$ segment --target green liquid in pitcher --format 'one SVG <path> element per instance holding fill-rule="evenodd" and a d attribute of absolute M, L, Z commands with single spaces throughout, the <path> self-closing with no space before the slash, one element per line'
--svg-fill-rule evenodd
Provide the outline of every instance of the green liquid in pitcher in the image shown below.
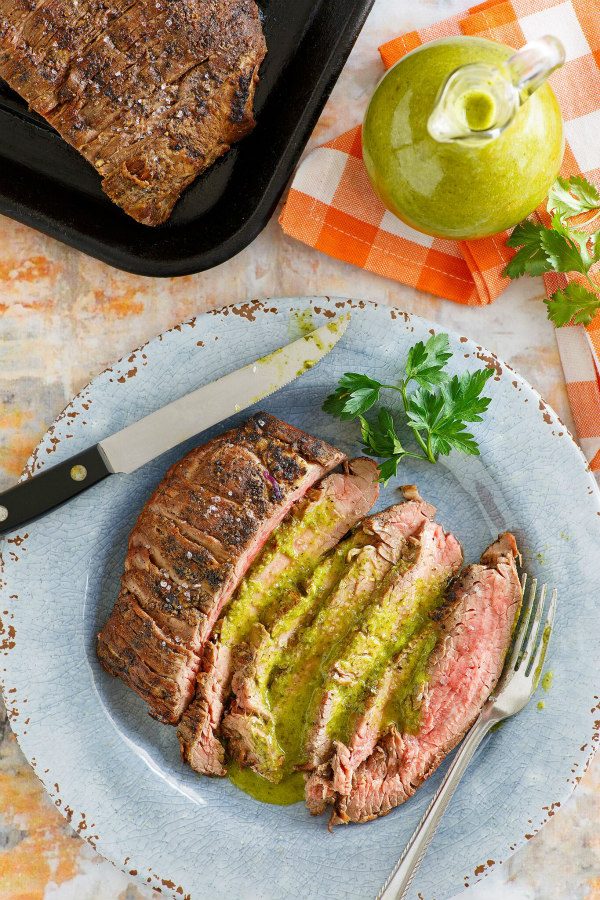
<path fill-rule="evenodd" d="M 478 91 L 470 91 L 461 98 L 462 102 L 462 107 L 461 112 L 468 126 L 475 131 L 483 131 L 492 127 L 494 122 L 496 109 L 494 99 L 492 95 L 482 90 Z"/>
<path fill-rule="evenodd" d="M 515 52 L 507 46 L 478 38 L 458 37 L 432 42 L 410 53 L 388 72 L 377 88 L 369 106 L 363 128 L 363 149 L 365 163 L 375 189 L 387 207 L 408 224 L 426 233 L 451 238 L 477 238 L 503 231 L 522 220 L 543 201 L 559 170 L 564 148 L 562 118 L 555 96 L 548 84 L 540 86 L 517 111 L 513 120 L 499 136 L 484 143 L 474 145 L 463 142 L 437 142 L 428 132 L 427 123 L 441 87 L 452 72 L 464 64 L 481 63 L 500 66 Z M 462 96 L 460 113 L 473 131 L 484 131 L 493 125 L 495 113 L 493 96 L 485 90 L 485 85 Z"/>

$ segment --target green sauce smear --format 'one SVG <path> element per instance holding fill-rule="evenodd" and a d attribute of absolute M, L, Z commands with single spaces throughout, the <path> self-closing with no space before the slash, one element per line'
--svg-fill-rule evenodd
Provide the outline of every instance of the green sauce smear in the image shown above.
<path fill-rule="evenodd" d="M 537 689 L 539 684 L 547 648 L 551 634 L 551 628 L 548 624 L 544 629 L 542 636 L 542 647 L 541 660 L 534 673 L 534 689 Z M 550 679 L 550 686 L 552 682 L 553 674 Z"/>
<path fill-rule="evenodd" d="M 420 721 L 420 692 L 427 682 L 427 665 L 439 637 L 439 632 L 436 624 L 430 623 L 424 627 L 402 654 L 401 667 L 393 682 L 392 689 L 383 710 L 382 723 L 383 729 L 394 723 L 399 731 L 414 734 L 418 732 Z"/>
<path fill-rule="evenodd" d="M 269 609 L 276 615 L 272 608 L 298 586 L 314 567 L 318 559 L 310 549 L 303 553 L 297 552 L 296 543 L 308 529 L 322 530 L 332 523 L 331 502 L 325 498 L 323 502 L 294 517 L 279 527 L 240 586 L 220 625 L 220 640 L 232 646 L 248 637 L 251 626 Z M 292 562 L 285 568 L 283 576 L 278 572 L 271 581 L 268 574 L 282 555 L 287 556 Z"/>
<path fill-rule="evenodd" d="M 297 769 L 306 760 L 306 740 L 318 714 L 325 691 L 332 693 L 332 712 L 326 728 L 328 739 L 348 741 L 367 703 L 381 733 L 393 722 L 401 731 L 418 732 L 422 690 L 426 680 L 427 665 L 438 638 L 438 628 L 429 615 L 442 602 L 446 580 L 404 579 L 417 560 L 410 550 L 395 566 L 377 554 L 362 531 L 352 535 L 310 568 L 294 566 L 283 591 L 277 590 L 265 600 L 256 581 L 256 565 L 243 583 L 224 621 L 221 633 L 236 641 L 260 627 L 253 673 L 253 687 L 271 716 L 268 720 L 258 715 L 246 720 L 253 736 L 256 772 L 232 763 L 228 774 L 233 783 L 254 798 L 272 804 L 288 804 L 303 800 L 304 777 Z M 258 571 L 264 570 L 276 552 L 292 553 L 296 530 L 284 527 L 258 563 Z M 349 681 L 338 680 L 336 671 L 350 672 Z M 325 513 L 316 510 L 317 521 Z"/>
<path fill-rule="evenodd" d="M 334 707 L 327 729 L 330 739 L 347 742 L 357 715 L 362 711 L 365 697 L 379 679 L 394 657 L 406 647 L 413 636 L 425 626 L 429 613 L 441 602 L 445 583 L 436 582 L 428 583 L 418 579 L 413 588 L 401 600 L 392 589 L 375 598 L 365 615 L 360 629 L 353 634 L 345 647 L 335 654 L 335 667 L 350 675 L 349 680 L 340 682 L 335 676 L 325 680 L 325 689 L 332 693 Z M 401 571 L 408 563 L 403 559 L 395 568 Z M 405 615 L 398 614 L 405 605 Z"/>
<path fill-rule="evenodd" d="M 228 777 L 233 784 L 244 792 L 260 802 L 283 806 L 290 805 L 304 800 L 304 775 L 300 772 L 292 773 L 278 783 L 274 783 L 262 777 L 249 768 L 244 768 L 233 762 L 228 765 Z"/>
<path fill-rule="evenodd" d="M 293 312 L 289 324 L 295 326 L 294 331 L 298 330 L 300 334 L 305 336 L 312 332 L 315 328 L 312 309 L 310 307 L 302 311 Z"/>
<path fill-rule="evenodd" d="M 364 568 L 365 562 L 359 555 L 352 559 L 352 552 L 359 550 L 364 538 L 359 534 L 348 539 L 344 545 L 318 567 L 308 585 L 307 596 L 313 598 L 313 618 L 298 633 L 294 642 L 281 655 L 269 673 L 269 677 L 264 686 L 264 698 L 273 715 L 271 723 L 263 723 L 262 737 L 263 757 L 261 771 L 274 780 L 286 779 L 303 759 L 307 721 L 311 721 L 313 705 L 318 699 L 316 692 L 322 681 L 322 665 L 327 652 L 354 624 L 360 608 L 366 598 L 360 593 L 348 598 L 346 605 L 335 601 L 340 583 L 357 576 Z"/>
<path fill-rule="evenodd" d="M 548 692 L 552 686 L 554 677 L 554 673 L 549 670 L 544 675 L 541 681 L 541 684 L 544 691 Z"/>

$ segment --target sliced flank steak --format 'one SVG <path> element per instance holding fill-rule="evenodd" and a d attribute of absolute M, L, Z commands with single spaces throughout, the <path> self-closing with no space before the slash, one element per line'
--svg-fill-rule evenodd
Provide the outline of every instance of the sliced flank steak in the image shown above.
<path fill-rule="evenodd" d="M 295 615 L 294 606 L 268 629 L 255 632 L 255 638 L 233 679 L 234 700 L 222 726 L 229 739 L 229 751 L 238 762 L 250 766 L 265 778 L 276 782 L 305 760 L 303 721 L 311 722 L 316 712 L 311 705 L 320 682 L 323 659 L 355 629 L 377 586 L 406 550 L 411 537 L 434 515 L 435 510 L 416 496 L 414 500 L 394 506 L 363 520 L 352 535 L 316 570 L 308 581 L 305 594 L 312 608 L 307 617 Z M 276 721 L 296 722 L 296 726 L 277 733 Z"/>
<path fill-rule="evenodd" d="M 316 482 L 345 459 L 343 452 L 267 414 L 256 414 L 246 422 L 189 453 L 170 469 L 143 509 L 130 536 L 120 594 L 110 617 L 98 637 L 98 655 L 106 671 L 121 678 L 149 704 L 151 715 L 167 723 L 177 724 L 192 696 L 203 648 L 220 614 L 260 550 L 297 500 Z"/>
<path fill-rule="evenodd" d="M 233 672 L 247 659 L 251 646 L 272 629 L 276 640 L 282 641 L 304 618 L 314 600 L 306 588 L 306 580 L 322 559 L 370 509 L 378 496 L 377 467 L 372 460 L 356 459 L 349 464 L 347 473 L 330 475 L 307 493 L 273 535 L 254 566 L 250 569 L 204 651 L 193 700 L 182 719 L 178 732 L 183 757 L 196 771 L 209 775 L 223 775 L 225 752 L 218 733 L 225 704 L 230 694 Z M 323 573 L 322 588 L 333 578 L 337 566 L 331 565 L 331 571 Z"/>
<path fill-rule="evenodd" d="M 419 726 L 414 734 L 391 725 L 368 758 L 361 763 L 348 780 L 338 779 L 336 785 L 343 788 L 344 793 L 334 790 L 331 778 L 307 783 L 307 803 L 312 813 L 320 813 L 328 802 L 334 805 L 331 824 L 367 821 L 385 814 L 408 799 L 459 742 L 473 723 L 500 676 L 521 600 L 521 592 L 515 561 L 518 552 L 514 537 L 506 532 L 483 553 L 480 564 L 468 566 L 454 586 L 437 622 L 441 634 L 427 665 L 425 682 L 420 688 Z"/>
<path fill-rule="evenodd" d="M 391 724 L 401 721 L 407 730 L 412 725 L 419 707 L 418 702 L 423 671 L 440 635 L 440 629 L 432 620 L 424 626 L 399 653 L 372 687 L 367 695 L 363 712 L 357 716 L 346 745 L 341 741 L 334 741 L 334 751 L 330 761 L 320 766 L 311 777 L 313 781 L 308 789 L 309 793 L 326 785 L 327 792 L 332 796 L 336 793 L 346 795 L 350 793 L 353 775 L 361 763 L 370 756 L 379 739 Z"/>
<path fill-rule="evenodd" d="M 312 770 L 329 759 L 334 749 L 334 741 L 347 739 L 347 731 L 353 727 L 353 718 L 349 711 L 362 708 L 374 684 L 393 659 L 422 627 L 430 612 L 441 604 L 447 585 L 462 563 L 462 551 L 455 537 L 447 533 L 436 522 L 426 521 L 418 532 L 410 538 L 406 550 L 374 593 L 364 611 L 357 628 L 339 649 L 326 677 L 320 700 L 320 707 L 308 738 L 306 769 Z"/>
<path fill-rule="evenodd" d="M 233 697 L 223 718 L 222 731 L 226 738 L 229 755 L 243 766 L 250 766 L 276 780 L 285 760 L 273 726 L 269 696 L 269 680 L 283 660 L 286 649 L 347 572 L 351 564 L 351 554 L 363 545 L 365 535 L 359 530 L 343 541 L 320 561 L 302 589 L 290 591 L 276 616 L 270 616 L 268 621 L 253 624 L 246 642 L 239 647 L 235 653 L 231 686 Z"/>
<path fill-rule="evenodd" d="M 0 0 L 0 74 L 15 90 L 97 169 L 105 193 L 135 220 L 151 226 L 165 222 L 182 191 L 233 144 L 251 131 L 254 125 L 253 102 L 259 68 L 266 52 L 259 11 L 254 0 L 83 0 Z"/>

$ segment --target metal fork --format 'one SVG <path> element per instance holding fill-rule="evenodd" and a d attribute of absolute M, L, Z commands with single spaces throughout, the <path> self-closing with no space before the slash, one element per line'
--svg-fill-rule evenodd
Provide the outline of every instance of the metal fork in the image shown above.
<path fill-rule="evenodd" d="M 553 624 L 558 592 L 553 590 L 549 604 L 546 604 L 547 584 L 542 585 L 538 596 L 538 581 L 534 578 L 523 605 L 508 657 L 496 689 L 486 703 L 476 721 L 465 737 L 438 790 L 398 862 L 375 900 L 404 900 L 415 873 L 423 858 L 446 809 L 475 752 L 490 729 L 499 722 L 521 711 L 536 691 Z M 528 574 L 524 574 L 521 581 L 524 599 Z M 542 625 L 546 606 L 546 618 Z"/>

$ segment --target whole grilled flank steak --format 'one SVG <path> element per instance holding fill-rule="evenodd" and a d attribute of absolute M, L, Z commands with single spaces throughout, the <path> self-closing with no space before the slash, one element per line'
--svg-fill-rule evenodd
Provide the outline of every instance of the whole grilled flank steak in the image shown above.
<path fill-rule="evenodd" d="M 301 625 L 315 599 L 305 587 L 306 578 L 319 562 L 370 509 L 378 496 L 377 467 L 373 461 L 362 458 L 350 462 L 347 473 L 333 473 L 308 492 L 274 534 L 257 561 L 247 574 L 205 649 L 194 698 L 183 717 L 178 732 L 183 758 L 198 772 L 209 775 L 224 775 L 225 750 L 217 735 L 225 703 L 230 693 L 232 673 L 239 664 L 240 654 L 247 655 L 247 640 L 256 641 L 263 635 L 284 645 L 296 627 Z M 319 588 L 321 592 L 335 579 L 339 566 L 335 555 L 322 564 L 329 569 L 321 574 Z"/>
<path fill-rule="evenodd" d="M 408 799 L 458 743 L 473 723 L 500 676 L 521 600 L 521 591 L 515 565 L 517 549 L 513 535 L 505 533 L 483 553 L 480 564 L 468 566 L 453 587 L 445 605 L 431 625 L 440 632 L 424 669 L 424 678 L 413 680 L 413 696 L 408 699 L 401 675 L 407 659 L 398 659 L 390 675 L 378 686 L 382 695 L 367 709 L 348 745 L 338 744 L 331 759 L 308 779 L 306 787 L 307 804 L 311 812 L 318 815 L 330 802 L 334 808 L 330 824 L 367 821 L 385 814 Z M 384 708 L 391 706 L 396 718 L 370 752 L 370 745 L 385 718 L 370 715 L 377 703 Z M 407 699 L 418 707 L 418 718 L 411 724 L 411 715 L 406 713 Z M 366 741 L 368 756 L 361 751 L 361 744 Z"/>
<path fill-rule="evenodd" d="M 31 0 L 0 0 L 0 75 L 77 150 L 94 166 L 101 176 L 103 191 L 130 216 L 147 226 L 166 222 L 182 190 L 254 127 L 253 101 L 259 68 L 267 50 L 255 0 Z"/>
<path fill-rule="evenodd" d="M 98 636 L 98 655 L 105 670 L 121 678 L 149 704 L 151 715 L 167 723 L 178 723 L 193 694 L 202 650 L 220 614 L 264 544 L 295 503 L 304 496 L 310 487 L 345 459 L 343 452 L 267 414 L 256 414 L 243 425 L 225 433 L 191 452 L 171 468 L 143 509 L 130 536 L 120 593 L 110 618 Z"/>
<path fill-rule="evenodd" d="M 316 568 L 307 582 L 305 594 L 311 601 L 310 616 L 298 626 L 290 628 L 288 616 L 256 634 L 232 681 L 235 697 L 223 722 L 223 730 L 228 739 L 228 751 L 240 763 L 251 767 L 262 776 L 276 783 L 296 768 L 306 764 L 306 733 L 318 714 L 322 692 L 322 673 L 328 662 L 359 627 L 380 584 L 412 549 L 413 538 L 430 520 L 435 510 L 416 495 L 411 501 L 396 505 L 363 520 L 350 537 L 320 566 Z M 327 578 L 331 569 L 336 573 L 332 585 Z"/>

